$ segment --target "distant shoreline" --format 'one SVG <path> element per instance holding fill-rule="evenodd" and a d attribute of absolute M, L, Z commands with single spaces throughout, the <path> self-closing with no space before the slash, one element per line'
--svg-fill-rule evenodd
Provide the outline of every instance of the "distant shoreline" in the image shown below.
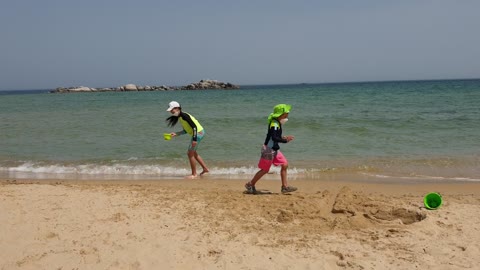
<path fill-rule="evenodd" d="M 282 83 L 278 84 L 274 83 L 258 84 L 242 84 L 236 85 L 243 89 L 248 88 L 262 87 L 281 86 L 287 86 L 310 85 L 337 85 L 346 84 L 344 85 L 353 84 L 381 83 L 393 83 L 400 82 L 404 83 L 413 82 L 433 82 L 456 81 L 473 81 L 480 80 L 480 78 L 459 78 L 455 79 L 430 79 L 408 80 L 391 80 L 369 81 L 356 81 L 334 82 L 321 82 L 309 83 L 305 82 L 297 83 Z M 36 89 L 27 89 L 5 90 L 0 90 L 0 93 L 11 92 L 48 92 L 53 90 L 51 88 L 43 89 L 38 88 Z M 173 88 L 180 88 L 183 86 L 170 86 Z"/>
<path fill-rule="evenodd" d="M 114 92 L 137 91 L 163 91 L 186 90 L 198 90 L 215 89 L 224 90 L 239 89 L 240 87 L 231 83 L 226 83 L 221 81 L 215 80 L 201 80 L 196 83 L 191 83 L 185 86 L 177 87 L 167 86 L 163 85 L 159 86 L 140 86 L 133 84 L 127 84 L 119 87 L 109 88 L 94 88 L 82 86 L 76 87 L 59 87 L 54 90 L 48 92 L 51 93 L 67 93 L 90 92 Z"/>

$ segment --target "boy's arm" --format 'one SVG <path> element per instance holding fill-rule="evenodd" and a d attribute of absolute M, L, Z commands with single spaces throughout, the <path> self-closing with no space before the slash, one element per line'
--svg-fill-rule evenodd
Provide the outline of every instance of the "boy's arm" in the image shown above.
<path fill-rule="evenodd" d="M 288 141 L 287 139 L 282 137 L 280 131 L 281 130 L 277 127 L 273 126 L 271 128 L 272 140 L 275 142 L 283 143 L 287 143 Z"/>

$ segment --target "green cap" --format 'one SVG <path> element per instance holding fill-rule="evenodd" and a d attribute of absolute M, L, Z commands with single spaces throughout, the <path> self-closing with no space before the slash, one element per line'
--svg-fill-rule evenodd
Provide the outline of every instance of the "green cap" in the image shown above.
<path fill-rule="evenodd" d="M 269 123 L 272 119 L 277 118 L 283 114 L 285 113 L 289 113 L 291 109 L 292 106 L 287 104 L 279 104 L 275 106 L 274 105 L 273 111 L 274 112 L 270 114 L 268 118 Z"/>

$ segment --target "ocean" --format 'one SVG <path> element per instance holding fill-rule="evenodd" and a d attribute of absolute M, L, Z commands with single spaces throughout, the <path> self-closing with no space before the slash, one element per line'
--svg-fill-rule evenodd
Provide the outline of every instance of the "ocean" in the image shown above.
<path fill-rule="evenodd" d="M 344 175 L 388 181 L 400 180 L 431 181 L 480 181 L 480 80 L 444 80 L 438 81 L 363 82 L 355 83 L 243 86 L 240 90 L 221 90 L 81 93 L 51 94 L 46 91 L 0 91 L 0 178 L 59 179 L 153 179 L 180 178 L 190 173 L 186 152 L 189 141 L 188 134 L 169 141 L 163 140 L 163 133 L 182 130 L 180 126 L 169 128 L 166 124 L 168 102 L 174 100 L 181 103 L 183 110 L 195 116 L 207 131 L 198 151 L 211 170 L 210 176 L 225 179 L 249 179 L 257 170 L 256 166 L 267 129 L 267 117 L 277 103 L 285 103 L 293 105 L 288 122 L 284 127 L 284 135 L 295 135 L 295 140 L 287 144 L 281 144 L 281 150 L 289 161 L 289 178 L 294 179 L 324 179 Z M 273 175 L 278 174 L 278 169 L 272 169 Z"/>

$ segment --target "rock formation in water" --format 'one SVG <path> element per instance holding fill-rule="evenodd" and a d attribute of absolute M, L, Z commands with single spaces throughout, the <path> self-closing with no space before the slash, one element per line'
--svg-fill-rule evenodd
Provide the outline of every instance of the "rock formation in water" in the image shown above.
<path fill-rule="evenodd" d="M 161 91 L 184 90 L 194 90 L 217 89 L 221 89 L 225 90 L 232 89 L 239 89 L 240 87 L 236 85 L 215 80 L 201 80 L 196 83 L 192 83 L 185 86 L 178 87 L 161 85 L 162 86 L 140 86 L 133 84 L 127 84 L 119 87 L 113 88 L 94 88 L 82 86 L 76 87 L 59 87 L 54 90 L 50 91 L 50 93 L 64 93 L 87 92 L 108 92 L 131 91 Z"/>

